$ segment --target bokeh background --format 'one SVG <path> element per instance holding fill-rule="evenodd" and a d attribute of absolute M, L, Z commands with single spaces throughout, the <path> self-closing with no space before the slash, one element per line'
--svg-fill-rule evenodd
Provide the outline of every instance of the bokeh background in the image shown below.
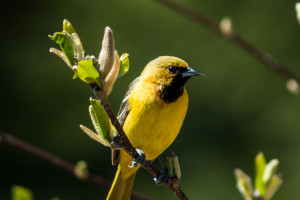
<path fill-rule="evenodd" d="M 49 52 L 49 47 L 58 47 L 46 36 L 62 29 L 62 21 L 66 18 L 74 25 L 82 41 L 87 54 L 98 55 L 105 26 L 109 26 L 113 29 L 116 42 L 116 47 L 120 54 L 126 52 L 130 54 L 130 70 L 127 75 L 118 80 L 110 97 L 110 101 L 116 113 L 130 81 L 138 76 L 147 62 L 161 55 L 173 55 L 184 59 L 194 68 L 206 74 L 206 77 L 192 78 L 187 85 L 190 99 L 189 110 L 180 134 L 174 143 L 165 153 L 173 150 L 178 154 L 183 175 L 181 182 L 182 188 L 191 199 L 226 200 L 237 200 L 242 199 L 236 188 L 233 171 L 237 166 L 253 177 L 254 169 L 254 157 L 260 151 L 264 152 L 267 159 L 278 158 L 280 162 L 279 170 L 283 175 L 284 183 L 273 199 L 297 199 L 299 195 L 300 165 L 300 98 L 288 92 L 284 80 L 230 42 L 151 0 L 110 1 L 96 0 L 79 1 L 75 0 L 59 0 L 45 1 L 31 0 L 21 1 L 1 2 L 1 53 L 0 82 L 1 94 L 0 129 L 57 155 L 74 163 L 80 160 L 88 161 L 90 171 L 96 173 L 109 180 L 113 179 L 116 168 L 111 166 L 109 149 L 98 144 L 83 133 L 79 127 L 80 123 L 92 128 L 88 112 L 89 99 L 92 94 L 87 86 L 79 80 L 72 80 L 72 73 L 62 60 Z M 212 0 L 208 1 L 186 0 L 177 0 L 219 22 L 225 16 L 230 16 L 237 33 L 241 35 L 260 49 L 269 53 L 296 74 L 300 75 L 300 29 L 297 21 L 294 7 L 295 1 L 262 0 Z M 58 197 L 62 200 L 105 199 L 107 192 L 84 183 L 55 167 L 33 156 L 4 144 L 0 144 L 0 200 L 10 199 L 10 188 L 14 183 L 32 189 L 37 200 Z M 140 169 L 133 189 L 155 199 L 177 199 L 164 187 L 158 187 L 153 183 L 151 175 Z"/>

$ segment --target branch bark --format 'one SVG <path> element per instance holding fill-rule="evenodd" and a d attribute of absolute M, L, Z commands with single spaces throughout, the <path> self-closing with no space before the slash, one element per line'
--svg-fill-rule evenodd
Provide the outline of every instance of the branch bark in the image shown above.
<path fill-rule="evenodd" d="M 279 75 L 283 78 L 287 80 L 293 79 L 299 83 L 300 83 L 300 78 L 296 75 L 290 71 L 283 65 L 277 61 L 272 58 L 268 53 L 263 52 L 247 41 L 242 37 L 233 32 L 231 36 L 229 37 L 221 31 L 218 23 L 208 18 L 202 14 L 198 12 L 172 0 L 152 0 L 161 4 L 191 20 L 199 24 L 212 31 L 218 35 L 222 36 L 230 41 L 234 44 L 239 47 L 247 53 L 255 58 L 272 71 Z"/>
<path fill-rule="evenodd" d="M 14 137 L 11 135 L 4 132 L 0 130 L 0 142 L 2 142 L 6 144 L 17 148 L 31 154 L 36 156 L 41 159 L 52 164 L 57 167 L 62 169 L 67 172 L 76 176 L 75 172 L 75 165 L 56 156 L 46 151 L 32 145 Z M 82 180 L 91 184 L 99 188 L 104 188 L 109 191 L 111 184 L 111 182 L 95 174 L 88 172 L 84 178 L 80 178 L 80 180 Z M 131 198 L 139 200 L 151 200 L 150 198 L 138 193 L 132 191 Z"/>

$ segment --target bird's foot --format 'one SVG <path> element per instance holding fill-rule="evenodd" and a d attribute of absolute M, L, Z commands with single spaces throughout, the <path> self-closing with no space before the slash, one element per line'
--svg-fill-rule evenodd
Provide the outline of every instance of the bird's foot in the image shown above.
<path fill-rule="evenodd" d="M 140 164 L 142 165 L 140 166 L 144 166 L 146 163 L 146 158 L 144 152 L 140 149 L 136 148 L 136 150 L 139 155 L 140 156 L 138 156 L 135 158 L 133 158 L 132 165 L 128 167 L 131 167 L 129 168 L 137 167 L 139 163 Z"/>
<path fill-rule="evenodd" d="M 112 139 L 111 145 L 111 149 L 116 150 L 120 150 L 125 148 L 125 146 L 124 142 L 121 141 L 121 137 L 118 135 L 116 136 Z"/>
<path fill-rule="evenodd" d="M 165 166 L 160 173 L 160 175 L 159 176 L 154 178 L 154 182 L 158 185 L 160 185 L 166 183 L 170 186 L 171 184 L 171 179 L 168 174 L 168 170 Z"/>

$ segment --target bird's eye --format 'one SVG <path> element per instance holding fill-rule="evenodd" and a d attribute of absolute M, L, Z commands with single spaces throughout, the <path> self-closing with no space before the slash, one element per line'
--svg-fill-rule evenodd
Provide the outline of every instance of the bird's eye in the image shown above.
<path fill-rule="evenodd" d="M 177 70 L 177 68 L 173 66 L 170 66 L 167 68 L 170 73 L 175 74 Z"/>

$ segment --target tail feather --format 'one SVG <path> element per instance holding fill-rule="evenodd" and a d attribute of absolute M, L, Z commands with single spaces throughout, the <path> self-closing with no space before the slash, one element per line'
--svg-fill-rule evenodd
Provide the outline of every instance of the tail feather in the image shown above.
<path fill-rule="evenodd" d="M 130 200 L 131 192 L 133 185 L 136 173 L 136 171 L 129 176 L 125 174 L 127 172 L 122 171 L 120 166 L 119 166 L 113 183 L 110 190 L 106 200 Z"/>

